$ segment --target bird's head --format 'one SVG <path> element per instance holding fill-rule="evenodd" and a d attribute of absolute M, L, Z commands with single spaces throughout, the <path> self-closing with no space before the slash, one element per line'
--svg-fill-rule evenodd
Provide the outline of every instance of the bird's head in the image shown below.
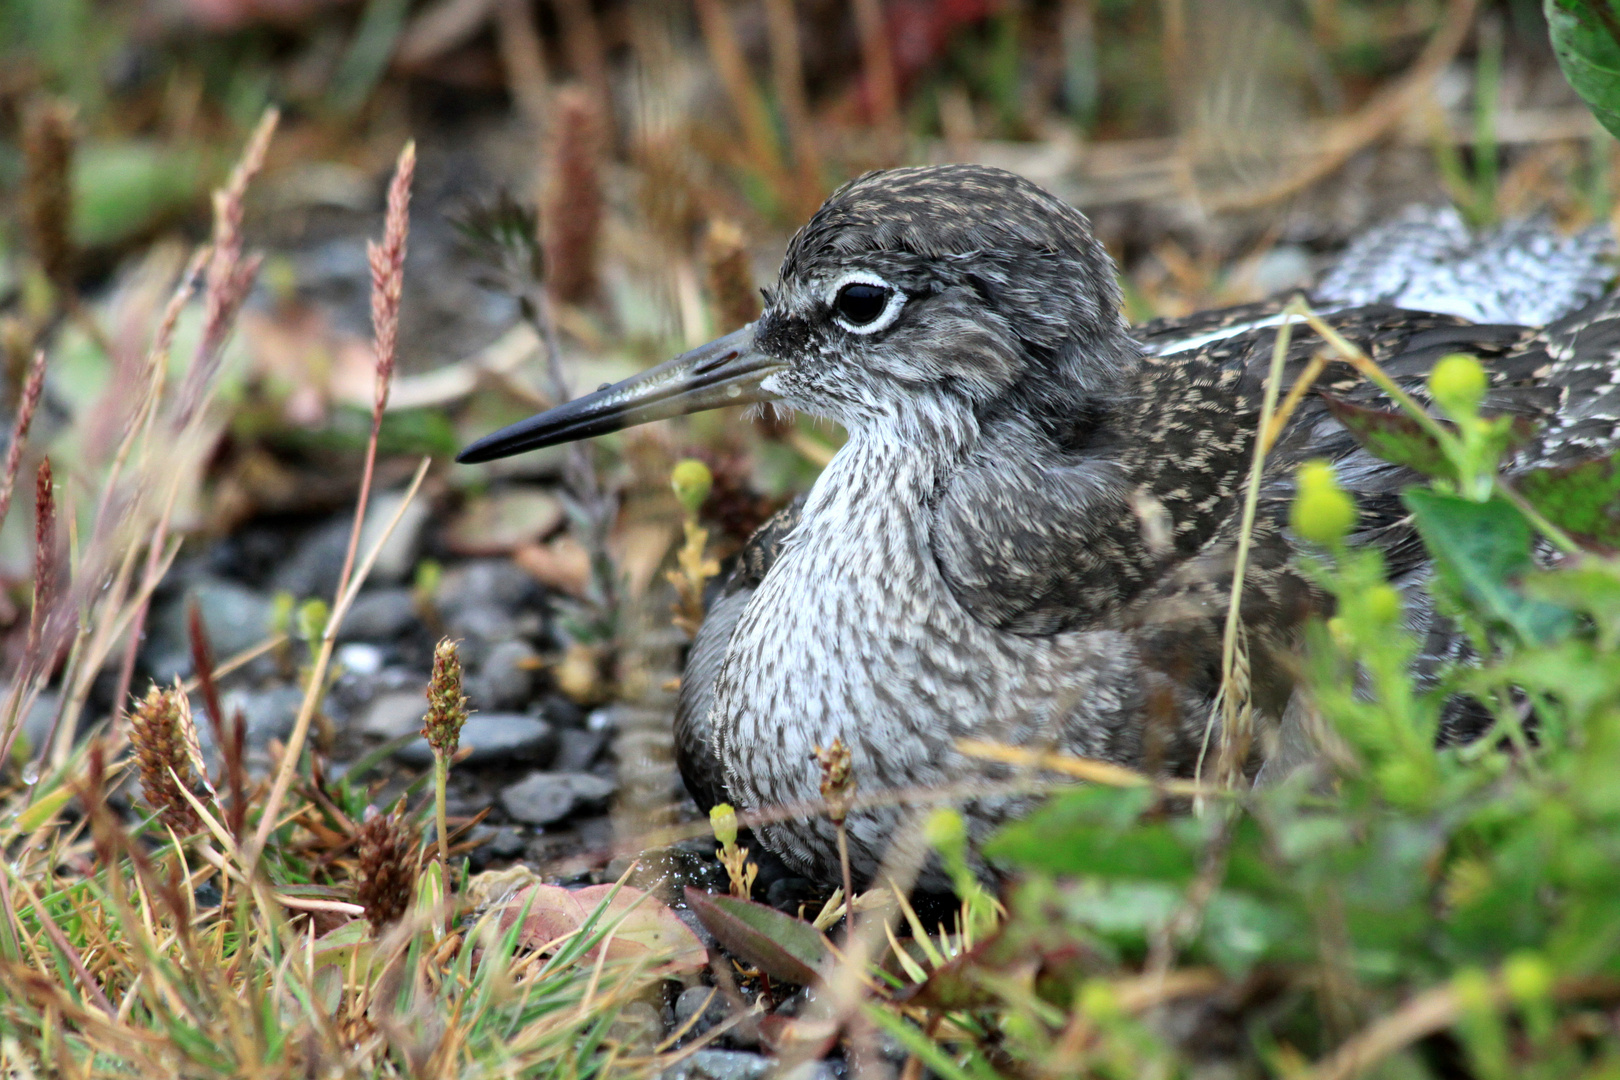
<path fill-rule="evenodd" d="M 1037 415 L 1077 416 L 1113 394 L 1135 350 L 1122 317 L 1112 263 L 1078 211 L 1018 175 L 980 165 L 947 165 L 868 173 L 837 190 L 792 240 L 763 313 L 753 324 L 620 383 L 604 388 L 474 442 L 457 460 L 475 463 L 660 419 L 730 404 L 777 402 L 854 428 L 931 412 L 984 415 L 1012 408 Z"/>

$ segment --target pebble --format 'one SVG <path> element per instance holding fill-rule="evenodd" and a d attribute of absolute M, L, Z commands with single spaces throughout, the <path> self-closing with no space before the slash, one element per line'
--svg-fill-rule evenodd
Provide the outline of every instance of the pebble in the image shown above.
<path fill-rule="evenodd" d="M 627 1053 L 634 1055 L 646 1055 L 652 1052 L 662 1033 L 663 1026 L 659 1011 L 647 1002 L 633 1001 L 623 1006 L 609 1026 L 606 1036 L 608 1040 L 619 1043 Z"/>
<path fill-rule="evenodd" d="M 334 659 L 344 672 L 364 676 L 374 675 L 382 670 L 385 658 L 382 650 L 375 645 L 365 642 L 351 642 L 338 647 Z"/>
<path fill-rule="evenodd" d="M 303 689 L 293 685 L 283 685 L 261 690 L 232 690 L 223 695 L 221 706 L 227 716 L 241 715 L 246 727 L 246 744 L 251 747 L 264 747 L 273 739 L 286 739 L 292 730 L 304 696 Z M 211 743 L 212 729 L 205 719 L 199 717 L 199 743 Z"/>
<path fill-rule="evenodd" d="M 343 640 L 391 641 L 403 636 L 417 625 L 419 618 L 414 598 L 410 590 L 403 588 L 386 588 L 362 592 L 351 606 L 338 635 Z"/>
<path fill-rule="evenodd" d="M 329 602 L 335 592 L 346 554 L 352 519 L 337 517 L 309 531 L 297 545 L 289 558 L 276 568 L 271 578 L 274 589 L 290 592 L 296 599 L 321 598 Z"/>
<path fill-rule="evenodd" d="M 683 1038 L 697 1037 L 730 1016 L 731 1006 L 724 993 L 716 987 L 698 985 L 686 989 L 678 996 L 674 1005 L 675 1030 L 686 1029 Z"/>
<path fill-rule="evenodd" d="M 604 803 L 618 788 L 617 782 L 587 773 L 535 772 L 525 779 L 500 791 L 500 803 L 509 816 L 518 821 L 538 825 L 555 823 L 586 807 Z"/>
<path fill-rule="evenodd" d="M 420 689 L 413 691 L 393 691 L 381 693 L 374 697 L 360 714 L 358 726 L 361 733 L 381 740 L 386 740 L 419 730 L 427 707 L 424 691 Z"/>
<path fill-rule="evenodd" d="M 771 1060 L 761 1055 L 739 1051 L 703 1049 L 662 1072 L 660 1080 L 761 1080 L 775 1065 Z"/>
<path fill-rule="evenodd" d="M 474 669 L 480 668 L 489 656 L 494 646 L 517 638 L 538 637 L 543 629 L 543 620 L 538 610 L 517 616 L 494 605 L 463 607 L 445 618 L 446 635 L 461 642 L 459 650 L 465 666 Z"/>
<path fill-rule="evenodd" d="M 588 770 L 596 761 L 606 743 L 606 733 L 566 727 L 557 730 L 558 747 L 552 766 L 555 770 L 563 772 L 582 772 Z"/>
<path fill-rule="evenodd" d="M 404 580 L 415 566 L 423 531 L 431 515 L 431 501 L 419 495 L 403 511 L 396 526 L 378 551 L 367 580 L 390 585 Z M 404 499 L 404 491 L 378 493 L 372 496 L 362 528 L 359 549 L 361 558 L 371 550 L 400 509 Z"/>
<path fill-rule="evenodd" d="M 470 609 L 489 608 L 510 612 L 534 609 L 542 598 L 542 590 L 528 574 L 507 559 L 479 559 L 446 570 L 436 594 L 436 602 L 442 613 L 448 616 Z"/>
<path fill-rule="evenodd" d="M 459 744 L 462 749 L 472 747 L 471 753 L 457 763 L 462 767 L 502 764 L 546 763 L 550 761 L 556 749 L 556 735 L 550 725 L 538 718 L 520 713 L 474 713 L 462 728 Z M 395 759 L 406 765 L 425 767 L 433 763 L 433 752 L 425 739 L 417 739 L 394 752 Z M 418 725 L 425 710 L 425 700 L 418 694 L 417 715 Z"/>
<path fill-rule="evenodd" d="M 261 643 L 270 634 L 273 611 L 272 601 L 265 595 L 233 581 L 201 575 L 188 589 L 165 605 L 154 621 L 146 651 L 146 665 L 156 682 L 170 683 L 176 675 L 190 674 L 191 666 L 187 610 L 191 599 L 197 603 L 217 663 Z"/>
<path fill-rule="evenodd" d="M 58 694 L 42 691 L 22 721 L 22 726 L 13 747 L 13 756 L 37 756 L 43 741 L 50 732 L 61 699 Z M 0 699 L 8 698 L 11 687 L 0 685 Z"/>
<path fill-rule="evenodd" d="M 539 712 L 549 721 L 560 728 L 582 728 L 586 726 L 586 713 L 580 706 L 562 694 L 550 693 L 541 700 Z"/>
<path fill-rule="evenodd" d="M 467 681 L 467 694 L 473 708 L 492 710 L 513 710 L 527 705 L 531 697 L 540 654 L 527 642 L 521 639 L 512 639 L 496 643 L 489 651 L 476 675 Z"/>

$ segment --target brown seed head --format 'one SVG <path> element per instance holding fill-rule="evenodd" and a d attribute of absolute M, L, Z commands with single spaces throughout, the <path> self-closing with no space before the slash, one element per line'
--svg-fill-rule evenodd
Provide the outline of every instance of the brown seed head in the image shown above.
<path fill-rule="evenodd" d="M 760 314 L 760 298 L 754 287 L 754 277 L 748 248 L 741 228 L 727 220 L 716 219 L 710 222 L 704 244 L 704 251 L 709 287 L 713 303 L 717 333 L 728 333 L 753 321 Z"/>
<path fill-rule="evenodd" d="M 415 142 L 407 142 L 399 157 L 395 174 L 389 188 L 383 241 L 379 244 L 368 241 L 368 257 L 372 281 L 371 307 L 376 368 L 374 407 L 377 416 L 384 410 L 397 357 L 398 330 L 406 246 L 409 228 L 409 204 L 416 161 Z"/>
<path fill-rule="evenodd" d="M 356 901 L 365 909 L 365 917 L 376 933 L 399 920 L 408 908 L 414 893 L 419 850 L 419 841 L 416 830 L 405 818 L 400 809 L 385 814 L 370 806 L 356 836 L 358 864 Z"/>
<path fill-rule="evenodd" d="M 826 747 L 817 747 L 813 755 L 822 773 L 820 788 L 822 795 L 828 806 L 829 817 L 836 824 L 842 822 L 846 817 L 857 786 L 853 770 L 850 749 L 841 738 L 836 738 Z"/>
<path fill-rule="evenodd" d="M 578 303 L 591 299 L 597 289 L 598 252 L 603 214 L 603 199 L 601 187 L 602 123 L 596 104 L 589 93 L 578 87 L 564 87 L 555 98 L 557 117 L 552 176 L 542 218 L 546 233 L 546 264 L 554 297 L 564 302 Z"/>
<path fill-rule="evenodd" d="M 458 746 L 461 729 L 468 716 L 467 700 L 462 691 L 462 667 L 457 650 L 457 642 L 447 638 L 441 640 L 435 648 L 433 670 L 426 692 L 429 708 L 425 716 L 421 733 L 435 751 L 448 756 L 454 754 Z"/>
<path fill-rule="evenodd" d="M 135 709 L 131 720 L 130 737 L 139 770 L 144 798 L 179 835 L 188 835 L 200 830 L 201 820 L 181 791 L 194 789 L 195 779 L 189 748 L 194 726 L 187 697 L 178 687 L 162 688 L 154 685 Z"/>
<path fill-rule="evenodd" d="M 46 100 L 29 109 L 25 122 L 23 145 L 26 172 L 22 193 L 22 211 L 30 247 L 47 277 L 59 287 L 66 287 L 71 281 L 71 173 L 74 144 L 72 106 L 60 101 Z"/>

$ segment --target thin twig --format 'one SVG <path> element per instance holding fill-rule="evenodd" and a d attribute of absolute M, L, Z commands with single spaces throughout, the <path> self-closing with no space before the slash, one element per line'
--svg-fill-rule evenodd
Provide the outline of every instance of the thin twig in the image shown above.
<path fill-rule="evenodd" d="M 1034 769 L 1060 773 L 1081 780 L 1114 787 L 1130 788 L 1149 787 L 1171 796 L 1200 798 L 1230 795 L 1228 791 L 1193 781 L 1170 778 L 1158 778 L 1103 760 L 1036 750 L 1005 744 L 960 738 L 954 748 L 966 756 Z"/>

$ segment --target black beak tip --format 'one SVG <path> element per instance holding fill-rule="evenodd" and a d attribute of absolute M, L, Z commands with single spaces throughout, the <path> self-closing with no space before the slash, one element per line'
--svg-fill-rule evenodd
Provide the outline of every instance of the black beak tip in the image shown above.
<path fill-rule="evenodd" d="M 477 440 L 463 448 L 456 456 L 455 463 L 466 465 L 483 463 L 507 456 L 511 452 L 502 450 L 497 437 L 502 433 L 497 433 Z"/>

